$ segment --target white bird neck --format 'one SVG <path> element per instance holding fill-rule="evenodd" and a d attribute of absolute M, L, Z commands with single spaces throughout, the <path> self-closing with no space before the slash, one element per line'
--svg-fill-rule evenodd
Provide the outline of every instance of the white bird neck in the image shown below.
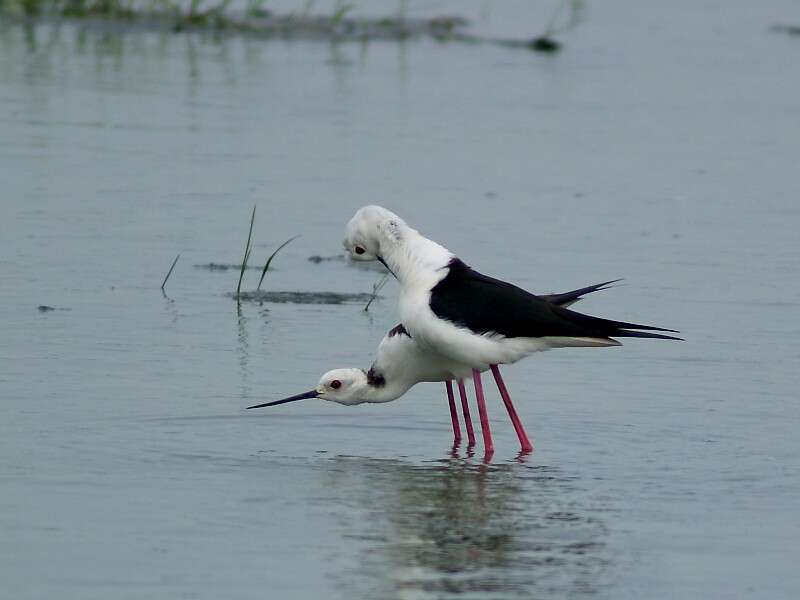
<path fill-rule="evenodd" d="M 432 274 L 447 266 L 455 255 L 444 247 L 422 235 L 416 230 L 404 224 L 395 236 L 387 236 L 380 242 L 381 257 L 403 287 L 411 284 L 419 279 L 421 274 Z"/>
<path fill-rule="evenodd" d="M 360 395 L 361 399 L 367 403 L 383 403 L 392 401 L 398 398 L 407 392 L 412 387 L 414 383 L 405 382 L 398 379 L 394 379 L 381 385 L 374 385 L 366 384 Z"/>

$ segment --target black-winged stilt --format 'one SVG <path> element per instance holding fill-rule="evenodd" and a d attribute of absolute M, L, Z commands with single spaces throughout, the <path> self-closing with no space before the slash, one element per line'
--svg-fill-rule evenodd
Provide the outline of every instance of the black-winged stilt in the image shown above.
<path fill-rule="evenodd" d="M 445 382 L 454 436 L 454 444 L 461 442 L 461 433 L 452 382 L 456 379 L 469 447 L 475 444 L 474 432 L 468 405 L 464 379 L 473 373 L 473 365 L 460 363 L 416 342 L 403 325 L 399 324 L 390 330 L 379 344 L 376 359 L 368 371 L 355 368 L 335 369 L 324 374 L 313 390 L 283 399 L 248 407 L 249 409 L 267 407 L 310 398 L 317 398 L 347 405 L 388 402 L 397 399 L 419 382 Z M 569 306 L 587 294 L 605 289 L 617 281 L 610 281 L 563 293 L 538 296 L 545 301 L 558 306 Z M 506 405 L 517 430 L 523 451 L 530 451 L 530 443 L 509 400 Z M 491 453 L 492 443 L 485 406 L 479 403 L 479 414 L 487 453 Z M 480 380 L 475 380 L 476 386 L 480 386 Z"/>
<path fill-rule="evenodd" d="M 380 260 L 400 282 L 400 316 L 405 327 L 418 345 L 471 368 L 482 422 L 485 409 L 480 372 L 491 369 L 524 451 L 533 449 L 512 403 L 499 370 L 499 365 L 513 363 L 534 352 L 563 347 L 604 347 L 621 345 L 615 337 L 635 337 L 679 340 L 679 338 L 655 332 L 679 333 L 673 330 L 599 318 L 572 311 L 506 282 L 486 276 L 472 269 L 441 245 L 425 237 L 392 212 L 380 206 L 367 206 L 358 210 L 347 226 L 344 246 L 354 260 Z M 487 419 L 483 433 L 487 453 L 492 454 L 492 444 Z"/>

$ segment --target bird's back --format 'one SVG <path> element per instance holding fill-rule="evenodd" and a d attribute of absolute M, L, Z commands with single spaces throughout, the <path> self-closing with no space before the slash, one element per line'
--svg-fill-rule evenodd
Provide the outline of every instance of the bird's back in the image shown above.
<path fill-rule="evenodd" d="M 370 370 L 374 376 L 381 376 L 388 382 L 395 382 L 402 381 L 410 386 L 420 382 L 430 382 L 445 381 L 453 378 L 459 373 L 454 373 L 456 366 L 448 359 L 418 344 L 410 335 L 404 326 L 400 324 L 388 332 L 379 345 L 376 358 Z"/>

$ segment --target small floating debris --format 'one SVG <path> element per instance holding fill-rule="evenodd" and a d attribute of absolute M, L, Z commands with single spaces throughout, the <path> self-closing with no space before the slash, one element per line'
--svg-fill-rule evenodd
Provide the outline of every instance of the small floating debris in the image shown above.
<path fill-rule="evenodd" d="M 366 302 L 373 298 L 373 294 L 367 293 L 308 292 L 290 291 L 257 291 L 243 291 L 238 294 L 238 301 L 256 302 L 260 303 L 264 302 L 284 304 L 332 304 L 359 303 Z M 230 293 L 226 295 L 237 300 L 237 293 Z"/>
<path fill-rule="evenodd" d="M 561 49 L 561 43 L 546 35 L 544 35 L 533 39 L 528 42 L 528 47 L 532 50 L 543 53 L 555 53 Z"/>
<path fill-rule="evenodd" d="M 548 54 L 553 54 L 561 50 L 563 44 L 556 40 L 554 36 L 574 28 L 580 23 L 585 7 L 585 0 L 562 0 L 556 7 L 547 26 L 542 34 L 526 42 L 524 46 L 533 51 Z"/>

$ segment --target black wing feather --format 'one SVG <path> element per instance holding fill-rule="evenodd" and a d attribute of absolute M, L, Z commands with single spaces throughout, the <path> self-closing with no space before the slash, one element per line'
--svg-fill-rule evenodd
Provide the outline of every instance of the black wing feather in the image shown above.
<path fill-rule="evenodd" d="M 410 335 L 402 323 L 400 323 L 388 331 L 387 336 L 390 338 L 396 335 L 404 335 L 410 338 Z"/>
<path fill-rule="evenodd" d="M 678 333 L 673 330 L 593 317 L 564 308 L 509 283 L 486 276 L 472 269 L 457 258 L 449 263 L 449 273 L 431 291 L 430 307 L 437 316 L 469 329 L 478 334 L 497 333 L 509 338 L 520 337 L 542 337 L 546 336 L 607 338 L 614 337 L 648 337 L 666 339 L 681 339 L 648 331 L 659 331 Z"/>

